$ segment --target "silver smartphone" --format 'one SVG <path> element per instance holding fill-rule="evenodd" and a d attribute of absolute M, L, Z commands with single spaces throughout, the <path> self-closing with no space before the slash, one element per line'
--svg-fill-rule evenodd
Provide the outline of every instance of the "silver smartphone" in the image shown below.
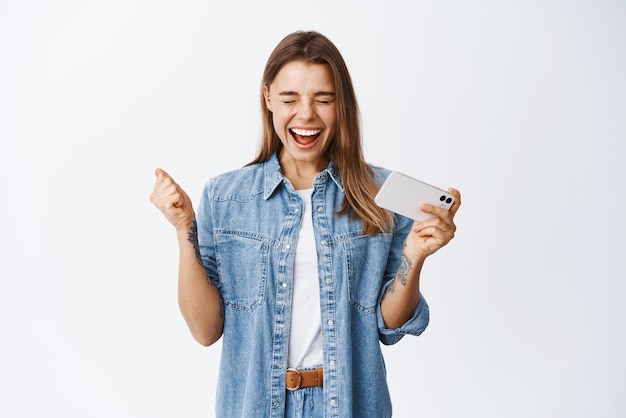
<path fill-rule="evenodd" d="M 426 203 L 447 209 L 451 207 L 454 202 L 454 196 L 446 191 L 411 177 L 399 172 L 391 172 L 384 182 L 375 198 L 375 203 L 380 207 L 421 222 L 434 217 L 434 216 L 421 211 L 419 207 L 422 203 Z"/>

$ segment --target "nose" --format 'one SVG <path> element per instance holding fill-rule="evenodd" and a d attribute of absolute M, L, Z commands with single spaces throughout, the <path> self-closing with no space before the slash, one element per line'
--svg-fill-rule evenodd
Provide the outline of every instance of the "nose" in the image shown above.
<path fill-rule="evenodd" d="M 312 103 L 308 101 L 304 100 L 300 102 L 300 105 L 298 109 L 298 118 L 306 121 L 314 119 L 314 115 L 315 115 L 313 103 Z"/>

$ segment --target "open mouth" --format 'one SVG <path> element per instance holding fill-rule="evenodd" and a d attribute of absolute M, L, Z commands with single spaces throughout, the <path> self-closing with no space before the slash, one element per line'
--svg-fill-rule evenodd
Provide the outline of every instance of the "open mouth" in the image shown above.
<path fill-rule="evenodd" d="M 295 142 L 299 145 L 305 148 L 309 148 L 313 146 L 316 140 L 319 138 L 322 131 L 321 129 L 308 129 L 290 128 L 289 131 Z"/>

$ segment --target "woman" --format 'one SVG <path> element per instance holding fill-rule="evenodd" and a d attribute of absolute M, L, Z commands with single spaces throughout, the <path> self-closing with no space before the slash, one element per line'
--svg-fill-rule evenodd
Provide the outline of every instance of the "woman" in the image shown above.
<path fill-rule="evenodd" d="M 357 105 L 348 70 L 337 48 L 327 38 L 316 32 L 296 32 L 285 37 L 270 55 L 263 76 L 261 92 L 264 131 L 261 147 L 255 160 L 246 167 L 217 176 L 207 183 L 196 215 L 188 196 L 164 170 L 156 169 L 156 184 L 150 199 L 176 228 L 180 251 L 179 278 L 179 306 L 193 336 L 200 343 L 208 346 L 223 336 L 216 409 L 218 417 L 391 417 L 391 405 L 380 344 L 394 344 L 406 334 L 419 335 L 428 324 L 428 307 L 419 290 L 420 272 L 425 259 L 453 239 L 455 228 L 453 218 L 460 204 L 460 192 L 449 188 L 457 200 L 449 211 L 424 204 L 421 209 L 436 216 L 422 224 L 388 212 L 374 204 L 373 197 L 390 171 L 364 163 Z"/>

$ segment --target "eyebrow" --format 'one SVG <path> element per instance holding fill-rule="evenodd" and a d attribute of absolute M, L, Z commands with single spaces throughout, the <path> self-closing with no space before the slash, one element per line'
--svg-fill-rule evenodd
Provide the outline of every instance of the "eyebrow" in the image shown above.
<path fill-rule="evenodd" d="M 314 97 L 323 96 L 333 96 L 337 95 L 333 92 L 329 92 L 322 91 L 314 93 Z M 297 96 L 298 94 L 297 92 L 293 91 L 286 91 L 278 93 L 279 96 Z"/>

